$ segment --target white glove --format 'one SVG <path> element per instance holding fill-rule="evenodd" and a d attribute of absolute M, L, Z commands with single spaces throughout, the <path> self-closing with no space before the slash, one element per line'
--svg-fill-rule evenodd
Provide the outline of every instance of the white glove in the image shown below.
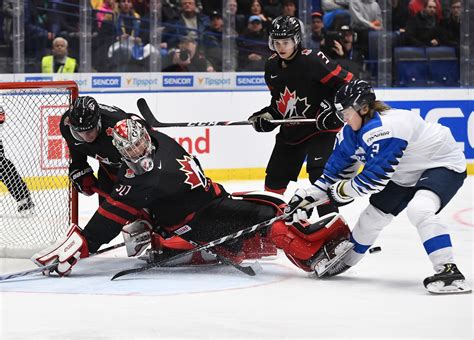
<path fill-rule="evenodd" d="M 148 246 L 151 242 L 151 237 L 152 227 L 148 221 L 142 220 L 137 220 L 132 223 L 124 226 L 122 229 L 122 234 L 126 248 L 127 254 L 128 257 L 139 256 Z"/>
<path fill-rule="evenodd" d="M 49 275 L 52 271 L 56 271 L 61 276 L 66 276 L 70 274 L 72 268 L 77 262 L 79 258 L 84 258 L 89 256 L 87 241 L 82 234 L 82 229 L 75 224 L 72 224 L 66 235 L 59 240 L 54 244 L 32 256 L 31 260 L 39 266 L 43 266 L 55 263 L 59 263 L 57 267 L 53 269 L 44 272 L 45 275 Z"/>
<path fill-rule="evenodd" d="M 354 197 L 351 196 L 345 193 L 344 187 L 348 182 L 348 180 L 342 180 L 337 182 L 330 186 L 328 190 L 328 194 L 329 198 L 334 205 L 337 206 L 343 206 L 351 203 L 354 201 Z"/>
<path fill-rule="evenodd" d="M 310 204 L 328 198 L 326 192 L 314 185 L 306 189 L 297 189 L 294 195 L 290 200 L 290 201 L 285 209 L 285 213 L 290 215 L 286 220 L 287 224 L 291 224 L 304 219 L 308 219 L 311 215 L 314 205 L 309 208 L 305 208 Z"/>

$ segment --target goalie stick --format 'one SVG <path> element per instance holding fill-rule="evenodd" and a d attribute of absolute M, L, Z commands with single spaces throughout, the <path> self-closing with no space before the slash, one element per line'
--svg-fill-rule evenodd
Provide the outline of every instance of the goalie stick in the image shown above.
<path fill-rule="evenodd" d="M 42 273 L 44 271 L 51 270 L 57 267 L 59 263 L 54 263 L 47 265 L 28 270 L 2 275 L 0 275 L 0 282 L 20 277 L 34 274 L 38 273 Z M 106 252 L 115 249 L 125 246 L 124 242 L 114 245 L 110 246 L 103 249 L 99 250 L 95 253 L 90 255 L 89 257 L 92 257 Z"/>
<path fill-rule="evenodd" d="M 177 260 L 183 257 L 191 255 L 196 252 L 209 249 L 233 239 L 237 239 L 244 235 L 248 235 L 267 227 L 278 221 L 283 220 L 290 216 L 290 214 L 285 213 L 275 217 L 239 231 L 201 245 L 193 249 L 155 263 L 151 263 L 141 267 L 124 270 L 115 274 L 111 279 L 112 280 L 130 274 L 143 272 L 156 267 L 161 267 L 165 265 L 169 262 Z M 323 201 L 317 201 L 306 206 L 308 209 L 328 202 L 328 199 Z"/>
<path fill-rule="evenodd" d="M 197 122 L 184 122 L 166 123 L 158 121 L 154 115 L 151 111 L 145 99 L 141 98 L 137 100 L 137 106 L 144 119 L 155 128 L 176 127 L 201 127 L 224 126 L 230 126 L 249 125 L 253 125 L 248 121 L 219 121 Z M 316 119 L 283 119 L 281 120 L 270 120 L 271 123 L 276 124 L 307 124 L 311 123 L 316 124 Z"/>

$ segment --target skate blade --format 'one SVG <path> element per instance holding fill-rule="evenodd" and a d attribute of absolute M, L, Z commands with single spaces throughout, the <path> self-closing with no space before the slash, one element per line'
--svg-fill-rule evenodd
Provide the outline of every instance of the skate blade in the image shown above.
<path fill-rule="evenodd" d="M 469 294 L 473 292 L 470 286 L 466 284 L 464 280 L 457 280 L 453 281 L 451 285 L 445 286 L 443 281 L 436 281 L 428 284 L 426 288 L 430 293 L 435 294 Z"/>
<path fill-rule="evenodd" d="M 339 263 L 340 259 L 346 255 L 350 250 L 354 248 L 355 245 L 352 243 L 348 241 L 344 243 L 344 247 L 340 251 L 340 253 L 330 260 L 324 259 L 319 262 L 315 267 L 315 271 L 318 278 L 320 278 L 329 270 Z"/>

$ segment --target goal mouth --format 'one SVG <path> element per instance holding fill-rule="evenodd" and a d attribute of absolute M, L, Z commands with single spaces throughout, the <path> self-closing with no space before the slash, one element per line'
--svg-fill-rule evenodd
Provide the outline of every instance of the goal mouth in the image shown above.
<path fill-rule="evenodd" d="M 77 193 L 73 190 L 68 176 L 69 152 L 66 144 L 61 135 L 59 126 L 62 116 L 78 95 L 78 85 L 72 81 L 52 81 L 50 82 L 24 82 L 0 83 L 0 104 L 5 112 L 5 121 L 0 127 L 0 257 L 26 258 L 53 243 L 65 232 L 71 223 L 77 223 L 78 216 Z"/>

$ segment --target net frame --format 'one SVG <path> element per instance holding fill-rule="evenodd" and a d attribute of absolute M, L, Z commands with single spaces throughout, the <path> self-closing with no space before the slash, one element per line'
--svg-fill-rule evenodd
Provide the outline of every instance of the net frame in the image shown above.
<path fill-rule="evenodd" d="M 60 105 L 52 104 L 42 105 L 41 97 L 36 101 L 41 103 L 39 105 L 39 110 L 35 109 L 34 104 L 30 105 L 33 107 L 31 114 L 34 122 L 40 122 L 39 131 L 39 142 L 37 146 L 39 150 L 40 166 L 40 172 L 53 170 L 54 171 L 61 171 L 62 176 L 66 178 L 66 186 L 63 190 L 67 190 L 68 193 L 66 197 L 69 201 L 65 203 L 68 209 L 67 214 L 67 219 L 59 221 L 47 219 L 38 219 L 36 223 L 34 216 L 20 216 L 17 218 L 23 218 L 23 225 L 30 223 L 35 224 L 29 228 L 33 234 L 42 232 L 42 228 L 48 228 L 48 232 L 54 231 L 54 238 L 57 238 L 72 223 L 78 223 L 78 193 L 73 188 L 69 180 L 67 165 L 63 164 L 61 165 L 49 164 L 43 161 L 44 139 L 44 128 L 43 119 L 49 118 L 48 112 L 59 113 L 54 114 L 55 118 L 69 106 L 78 96 L 79 92 L 77 84 L 73 81 L 48 81 L 44 82 L 0 82 L 0 102 L 5 101 L 5 98 L 26 95 L 24 96 L 32 95 L 61 96 Z M 34 234 L 31 239 L 25 240 L 25 244 L 17 244 L 18 241 L 12 242 L 15 244 L 9 244 L 11 238 L 4 233 L 11 233 L 9 222 L 11 217 L 0 216 L 4 221 L 0 225 L 0 257 L 11 257 L 24 258 L 29 257 L 39 250 L 56 241 L 56 239 L 48 239 L 47 244 L 40 242 L 37 244 L 30 244 Z M 47 195 L 47 188 L 41 192 Z M 11 114 L 7 114 L 6 124 Z M 39 174 L 38 178 L 47 177 Z M 24 138 L 28 138 L 27 131 Z M 70 160 L 66 160 L 68 165 Z M 51 221 L 53 225 L 48 225 Z M 61 224 L 56 226 L 55 223 Z M 28 126 L 24 128 L 27 130 Z M 62 197 L 66 195 L 65 192 Z"/>

